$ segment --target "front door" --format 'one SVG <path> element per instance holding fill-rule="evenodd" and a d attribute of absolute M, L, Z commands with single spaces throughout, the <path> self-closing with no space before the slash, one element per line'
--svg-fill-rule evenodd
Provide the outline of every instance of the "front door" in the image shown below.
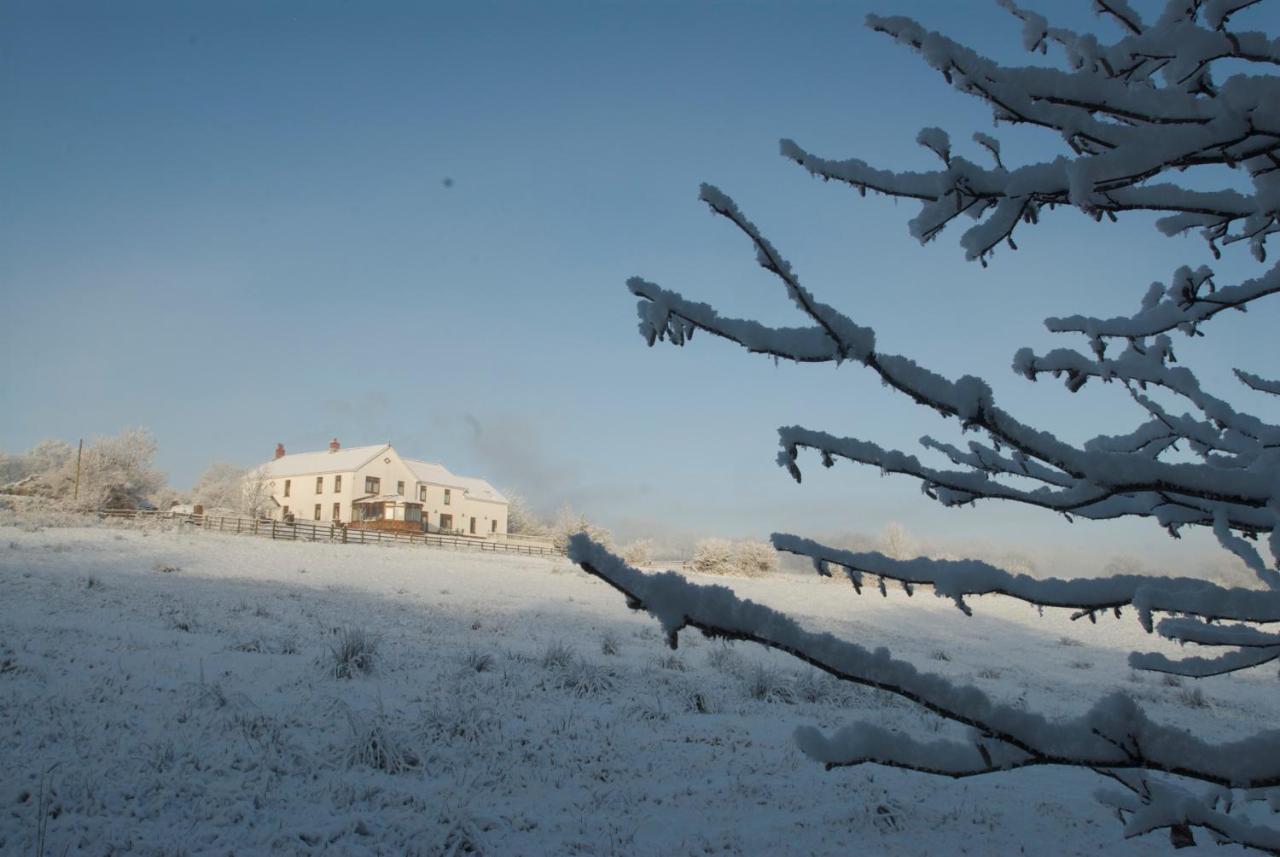
<path fill-rule="evenodd" d="M 475 535 L 477 530 L 476 529 L 476 518 L 470 517 L 469 528 L 470 534 Z"/>

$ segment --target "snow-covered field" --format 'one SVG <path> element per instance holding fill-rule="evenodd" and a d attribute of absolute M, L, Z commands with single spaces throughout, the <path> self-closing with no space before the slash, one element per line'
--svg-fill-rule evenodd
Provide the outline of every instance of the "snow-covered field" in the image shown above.
<path fill-rule="evenodd" d="M 932 717 L 878 692 L 842 686 L 781 655 L 684 634 L 676 654 L 664 648 L 653 620 L 627 610 L 618 594 L 561 561 L 459 554 L 433 549 L 274 542 L 194 531 L 101 527 L 5 528 L 0 535 L 0 854 L 65 854 L 819 854 L 1168 853 L 1164 835 L 1125 842 L 1119 824 L 1090 798 L 1102 782 L 1086 772 L 1033 770 L 959 783 L 876 767 L 825 772 L 795 750 L 790 733 L 798 723 L 837 727 L 850 714 L 921 734 L 949 731 Z M 1274 716 L 1278 686 L 1274 669 L 1176 686 L 1126 668 L 1128 649 L 1158 645 L 1130 617 L 1089 626 L 1003 600 L 977 599 L 972 620 L 929 594 L 858 597 L 847 585 L 809 577 L 732 581 L 742 593 L 865 644 L 883 645 L 929 669 L 963 677 L 1002 698 L 1065 714 L 1082 711 L 1102 692 L 1121 686 L 1170 721 L 1227 738 L 1250 733 Z"/>

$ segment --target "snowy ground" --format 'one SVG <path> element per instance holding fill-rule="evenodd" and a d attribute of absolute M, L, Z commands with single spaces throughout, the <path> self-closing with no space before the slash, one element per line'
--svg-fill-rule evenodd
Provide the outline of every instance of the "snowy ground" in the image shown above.
<path fill-rule="evenodd" d="M 1125 843 L 1119 825 L 1089 797 L 1103 783 L 1084 772 L 1033 770 L 959 783 L 876 767 L 826 772 L 797 753 L 789 734 L 798 723 L 835 727 L 851 714 L 922 734 L 948 728 L 880 692 L 845 688 L 780 655 L 684 635 L 677 654 L 664 649 L 652 620 L 626 610 L 619 596 L 561 561 L 470 555 L 420 548 L 284 543 L 199 532 L 109 527 L 25 529 L 7 525 L 0 537 L 0 854 L 184 854 L 817 854 L 1168 853 L 1163 834 Z M 883 645 L 936 671 L 965 677 L 1001 697 L 1064 713 L 1079 712 L 1105 690 L 1123 686 L 1168 720 L 1227 738 L 1255 731 L 1273 715 L 1278 688 L 1274 669 L 1179 686 L 1132 674 L 1123 663 L 1129 647 L 1154 645 L 1130 617 L 1088 626 L 1002 600 L 979 599 L 973 620 L 928 594 L 857 597 L 848 586 L 812 577 L 733 582 L 745 594 L 863 643 Z M 372 673 L 337 678 L 335 653 L 353 628 L 376 638 Z"/>

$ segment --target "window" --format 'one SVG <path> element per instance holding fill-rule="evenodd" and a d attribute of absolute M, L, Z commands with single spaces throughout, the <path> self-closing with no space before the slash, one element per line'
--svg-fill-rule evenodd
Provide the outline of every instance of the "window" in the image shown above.
<path fill-rule="evenodd" d="M 451 490 L 447 488 L 444 490 L 444 494 L 443 505 L 451 505 Z"/>
<path fill-rule="evenodd" d="M 439 517 L 439 526 L 442 531 L 450 531 L 453 527 L 453 519 L 451 514 L 445 514 L 441 513 Z"/>
<path fill-rule="evenodd" d="M 323 493 L 323 485 L 324 477 L 319 475 L 316 479 L 316 486 L 315 493 L 319 494 Z"/>
<path fill-rule="evenodd" d="M 321 520 L 321 504 L 318 503 L 314 505 L 314 520 L 318 521 Z"/>
<path fill-rule="evenodd" d="M 497 530 L 497 519 L 491 521 L 491 533 L 496 534 Z"/>
<path fill-rule="evenodd" d="M 332 521 L 336 523 L 336 522 L 340 522 L 340 503 L 336 502 L 332 504 Z"/>
<path fill-rule="evenodd" d="M 422 507 L 416 504 L 407 504 L 405 508 L 405 520 L 411 522 L 420 523 L 422 519 Z"/>
<path fill-rule="evenodd" d="M 398 481 L 396 494 L 403 496 L 405 491 L 405 481 Z"/>
<path fill-rule="evenodd" d="M 366 477 L 365 482 L 365 494 L 376 494 L 380 493 L 380 479 L 376 477 Z"/>
<path fill-rule="evenodd" d="M 282 519 L 287 520 L 290 515 L 290 508 L 287 504 L 282 507 Z"/>
<path fill-rule="evenodd" d="M 470 520 L 469 529 L 470 534 L 475 535 L 477 531 L 476 524 L 476 518 L 471 516 Z"/>
<path fill-rule="evenodd" d="M 427 487 L 423 485 L 419 487 L 419 500 L 425 503 L 427 499 Z"/>
<path fill-rule="evenodd" d="M 283 496 L 287 498 L 290 497 L 291 480 L 286 479 L 284 482 L 283 492 Z"/>
<path fill-rule="evenodd" d="M 334 476 L 334 487 L 333 489 L 334 493 L 340 493 L 342 489 L 342 477 L 340 474 Z"/>

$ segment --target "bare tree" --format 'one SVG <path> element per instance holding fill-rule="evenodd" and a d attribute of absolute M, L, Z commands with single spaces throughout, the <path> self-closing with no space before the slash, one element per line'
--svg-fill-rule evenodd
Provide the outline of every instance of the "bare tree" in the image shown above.
<path fill-rule="evenodd" d="M 1149 287 L 1134 314 L 1110 318 L 1076 315 L 1047 319 L 1049 331 L 1083 336 L 1086 348 L 1016 353 L 1013 368 L 1028 379 L 1059 377 L 1073 394 L 1092 380 L 1120 385 L 1136 407 L 1139 421 L 1075 446 L 999 407 L 988 383 L 971 375 L 952 380 L 880 347 L 875 331 L 820 300 L 727 194 L 704 184 L 700 199 L 742 233 L 806 319 L 806 326 L 778 328 L 730 317 L 638 277 L 630 280 L 646 341 L 684 345 L 700 330 L 781 360 L 862 365 L 895 390 L 985 438 L 962 446 L 925 437 L 921 446 L 951 465 L 935 466 L 903 451 L 796 425 L 781 428 L 779 463 L 799 481 L 802 451 L 813 451 L 828 468 L 841 459 L 918 479 L 927 494 L 948 507 L 997 499 L 1037 506 L 1077 519 L 1150 518 L 1175 537 L 1186 527 L 1205 527 L 1257 577 L 1253 588 L 1227 588 L 1199 579 L 1119 575 L 1068 580 L 1038 580 L 977 561 L 949 561 L 840 550 L 795 535 L 774 534 L 775 548 L 808 557 L 821 575 L 841 571 L 860 592 L 866 581 L 932 587 L 969 614 L 968 597 L 992 592 L 1089 618 L 1132 606 L 1144 628 L 1206 652 L 1175 660 L 1155 653 L 1132 653 L 1133 667 L 1199 677 L 1256 667 L 1280 658 L 1280 579 L 1280 429 L 1205 388 L 1191 369 L 1174 363 L 1173 335 L 1202 336 L 1216 317 L 1280 292 L 1280 265 L 1239 283 L 1220 285 L 1208 265 L 1178 265 L 1168 282 Z M 879 169 L 857 159 L 829 160 L 784 139 L 781 153 L 821 179 L 921 203 L 909 229 L 921 242 L 933 239 L 962 214 L 975 222 L 959 238 L 967 258 L 986 264 L 1000 244 L 1015 249 L 1014 231 L 1049 220 L 1056 206 L 1073 207 L 1101 221 L 1136 212 L 1156 212 L 1164 235 L 1199 232 L 1213 256 L 1241 244 L 1263 265 L 1267 238 L 1280 229 L 1280 78 L 1269 72 L 1280 63 L 1280 40 L 1232 27 L 1232 16 L 1258 0 L 1170 0 L 1156 21 L 1146 22 L 1123 0 L 1094 0 L 1095 10 L 1121 30 L 1114 42 L 1050 25 L 1043 16 L 999 0 L 1022 24 L 1024 46 L 1035 52 L 1061 49 L 1064 68 L 1003 66 L 907 18 L 869 16 L 868 26 L 913 50 L 955 88 L 990 105 L 997 122 L 1044 128 L 1066 143 L 1066 153 L 1046 163 L 1006 166 L 996 137 L 974 134 L 988 167 L 956 154 L 945 131 L 926 127 L 916 139 L 943 162 L 939 170 L 912 174 Z M 1240 810 L 1248 798 L 1265 798 L 1280 808 L 1280 730 L 1221 745 L 1154 721 L 1123 693 L 1106 696 L 1079 719 L 1052 721 L 854 644 L 806 631 L 792 620 L 722 589 L 696 586 L 672 574 L 643 576 L 582 535 L 571 542 L 570 556 L 662 622 L 672 647 L 685 626 L 713 636 L 761 641 L 845 680 L 886 690 L 971 729 L 968 740 L 922 743 L 867 722 L 850 725 L 833 735 L 797 730 L 803 752 L 830 767 L 874 763 L 959 778 L 1043 765 L 1091 768 L 1118 786 L 1100 797 L 1125 821 L 1126 836 L 1167 828 L 1176 845 L 1188 844 L 1196 827 L 1218 840 L 1280 854 L 1280 830 Z M 1244 394 L 1280 395 L 1280 383 L 1238 368 Z M 1239 189 L 1202 189 L 1225 170 L 1240 176 Z"/>

